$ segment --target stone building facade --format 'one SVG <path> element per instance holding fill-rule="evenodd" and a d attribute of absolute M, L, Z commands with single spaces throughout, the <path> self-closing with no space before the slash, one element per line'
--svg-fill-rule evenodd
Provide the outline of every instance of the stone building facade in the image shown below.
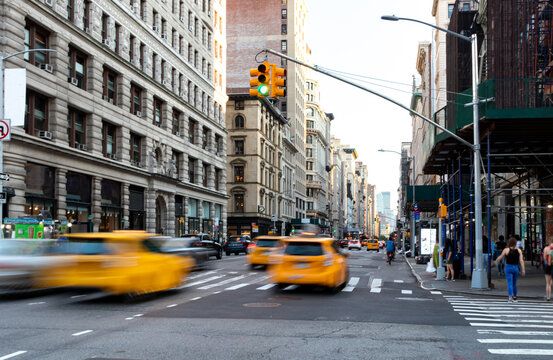
<path fill-rule="evenodd" d="M 224 1 L 160 0 L 125 1 L 89 0 L 26 0 L 5 2 L 1 22 L 6 25 L 2 53 L 9 54 L 25 49 L 51 48 L 57 52 L 34 52 L 12 58 L 4 65 L 9 68 L 27 68 L 26 118 L 24 126 L 12 129 L 12 140 L 4 145 L 4 171 L 10 175 L 8 203 L 4 206 L 4 216 L 12 218 L 50 214 L 56 220 L 72 222 L 74 231 L 107 231 L 119 229 L 140 229 L 172 235 L 194 232 L 210 232 L 216 237 L 224 237 L 226 230 L 226 168 L 225 164 L 226 142 L 224 85 L 214 75 L 214 61 L 225 62 L 214 58 L 214 35 L 224 38 L 224 27 L 214 13 L 224 14 Z M 224 56 L 224 51 L 217 49 L 219 56 Z"/>

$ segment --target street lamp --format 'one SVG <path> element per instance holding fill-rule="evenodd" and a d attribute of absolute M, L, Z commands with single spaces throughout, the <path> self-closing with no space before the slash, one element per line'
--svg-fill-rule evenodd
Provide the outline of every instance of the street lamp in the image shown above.
<path fill-rule="evenodd" d="M 0 120 L 4 120 L 4 84 L 5 76 L 4 61 L 11 57 L 26 53 L 33 52 L 54 52 L 57 50 L 49 49 L 30 49 L 17 52 L 4 56 L 0 56 Z M 0 173 L 3 173 L 3 141 L 0 140 Z M 3 222 L 3 215 L 2 213 L 3 209 L 2 204 L 0 204 L 0 224 L 4 223 Z M 0 179 L 0 194 L 3 190 L 3 185 Z M 0 238 L 4 237 L 3 231 L 0 231 Z"/>
<path fill-rule="evenodd" d="M 415 256 L 416 233 L 416 231 L 414 216 L 412 216 L 411 223 L 411 254 L 414 259 Z M 413 204 L 415 204 L 415 155 L 406 157 L 411 161 L 412 165 L 412 190 Z M 398 154 L 403 157 L 403 154 L 397 151 L 391 150 L 379 149 L 378 152 L 389 152 Z M 405 243 L 404 246 L 405 248 Z"/>
<path fill-rule="evenodd" d="M 474 155 L 473 158 L 475 201 L 475 239 L 476 261 L 476 268 L 472 273 L 471 287 L 481 289 L 488 288 L 487 269 L 482 267 L 482 261 L 483 257 L 482 250 L 482 209 L 481 205 L 482 201 L 480 176 L 481 178 L 480 165 L 480 150 L 479 127 L 479 120 L 478 77 L 478 57 L 477 34 L 473 34 L 469 37 L 422 21 L 410 18 L 398 17 L 394 15 L 381 16 L 381 20 L 395 21 L 404 20 L 419 23 L 447 33 L 451 35 L 471 43 L 472 71 L 472 101 L 473 113 L 473 143 L 472 147 Z"/>

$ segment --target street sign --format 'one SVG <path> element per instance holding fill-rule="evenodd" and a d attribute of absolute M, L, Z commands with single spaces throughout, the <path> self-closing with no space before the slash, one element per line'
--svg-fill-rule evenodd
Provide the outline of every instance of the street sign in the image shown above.
<path fill-rule="evenodd" d="M 0 120 L 0 141 L 7 141 L 11 140 L 11 135 L 10 122 L 12 122 L 8 119 L 4 119 L 6 120 Z"/>
<path fill-rule="evenodd" d="M 278 218 L 276 214 L 273 214 L 271 217 L 271 221 L 275 222 L 278 221 Z"/>
<path fill-rule="evenodd" d="M 3 181 L 9 181 L 10 177 L 9 174 L 4 173 L 0 173 L 0 180 Z"/>
<path fill-rule="evenodd" d="M 259 229 L 257 225 L 252 225 L 252 232 L 256 232 L 255 233 L 259 232 Z"/>

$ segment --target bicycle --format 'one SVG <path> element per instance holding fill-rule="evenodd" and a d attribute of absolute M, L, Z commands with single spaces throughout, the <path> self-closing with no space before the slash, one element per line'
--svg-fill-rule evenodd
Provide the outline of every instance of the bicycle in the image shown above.
<path fill-rule="evenodd" d="M 393 252 L 387 252 L 387 261 L 390 266 L 391 264 L 391 263 L 393 259 L 394 255 L 393 257 Z"/>

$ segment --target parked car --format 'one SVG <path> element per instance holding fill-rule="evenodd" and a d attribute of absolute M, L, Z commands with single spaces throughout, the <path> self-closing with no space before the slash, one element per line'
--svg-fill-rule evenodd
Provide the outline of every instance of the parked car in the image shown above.
<path fill-rule="evenodd" d="M 341 239 L 337 241 L 339 247 L 343 248 L 347 247 L 348 243 L 349 240 L 345 239 Z"/>
<path fill-rule="evenodd" d="M 282 253 L 274 255 L 271 261 L 272 266 L 269 268 L 273 281 L 279 289 L 283 289 L 289 285 L 308 285 L 323 286 L 334 292 L 341 290 L 346 285 L 349 275 L 347 263 L 346 259 L 349 254 L 341 253 L 333 238 L 301 235 L 282 239 L 285 245 Z"/>
<path fill-rule="evenodd" d="M 376 250 L 378 253 L 379 251 L 379 244 L 377 240 L 375 239 L 370 239 L 368 240 L 367 241 L 367 248 L 366 246 L 367 251 Z"/>
<path fill-rule="evenodd" d="M 237 255 L 243 252 L 243 253 L 248 254 L 248 247 L 252 242 L 250 236 L 246 235 L 234 235 L 229 237 L 228 241 L 224 244 L 224 250 L 227 256 L 230 256 L 231 252 Z"/>
<path fill-rule="evenodd" d="M 155 235 L 140 231 L 116 231 L 108 233 L 93 233 L 71 234 L 66 235 L 67 240 L 60 244 L 56 255 L 51 257 L 57 261 L 44 268 L 37 276 L 37 284 L 41 287 L 82 287 L 98 289 L 116 295 L 124 295 L 131 296 L 162 291 L 180 286 L 184 282 L 193 262 L 188 258 L 161 253 L 160 249 L 152 239 Z"/>
<path fill-rule="evenodd" d="M 386 245 L 386 241 L 380 240 L 378 241 L 379 245 L 379 248 L 384 248 Z"/>
<path fill-rule="evenodd" d="M 349 239 L 348 246 L 348 250 L 354 249 L 361 250 L 361 244 L 360 240 L 354 239 L 350 240 Z"/>
<path fill-rule="evenodd" d="M 155 238 L 155 240 L 159 241 L 159 247 L 163 253 L 188 257 L 193 261 L 192 270 L 201 270 L 206 268 L 209 260 L 209 253 L 207 249 L 208 248 L 192 246 L 195 240 L 194 238 L 173 238 L 160 236 Z"/>
<path fill-rule="evenodd" d="M 252 268 L 258 265 L 262 265 L 266 266 L 270 264 L 270 257 L 274 252 L 283 249 L 283 243 L 282 241 L 283 237 L 279 236 L 258 236 L 254 240 L 250 245 L 250 250 L 247 255 L 247 261 Z"/>
<path fill-rule="evenodd" d="M 183 238 L 192 240 L 192 247 L 197 247 L 206 249 L 209 257 L 215 256 L 217 260 L 222 258 L 223 249 L 222 245 L 218 242 L 211 239 L 210 235 L 205 233 L 200 233 L 198 234 L 187 234 L 183 235 Z"/>

